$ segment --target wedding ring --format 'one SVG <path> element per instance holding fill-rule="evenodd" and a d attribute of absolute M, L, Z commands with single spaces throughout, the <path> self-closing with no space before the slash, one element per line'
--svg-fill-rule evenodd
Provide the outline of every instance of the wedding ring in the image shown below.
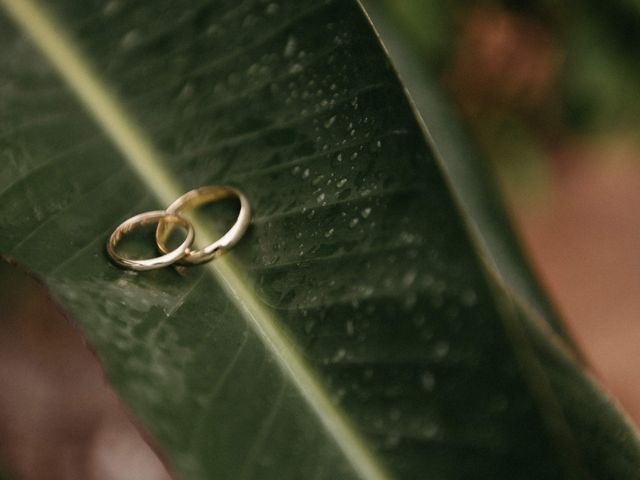
<path fill-rule="evenodd" d="M 133 270 L 144 271 L 161 268 L 172 264 L 181 259 L 187 255 L 195 237 L 195 232 L 191 223 L 180 215 L 163 211 L 149 211 L 134 216 L 120 224 L 111 235 L 107 244 L 107 250 L 113 261 L 119 265 Z M 116 252 L 116 247 L 122 237 L 137 227 L 143 225 L 156 222 L 170 225 L 177 224 L 184 228 L 187 232 L 186 238 L 177 248 L 171 251 L 163 251 L 164 255 L 149 259 L 136 260 L 123 257 Z"/>
<path fill-rule="evenodd" d="M 195 208 L 203 204 L 213 202 L 224 198 L 235 197 L 240 200 L 240 211 L 234 225 L 219 239 L 200 250 L 192 250 L 188 248 L 186 255 L 178 262 L 182 264 L 200 264 L 208 261 L 218 256 L 235 245 L 245 233 L 250 223 L 251 212 L 248 200 L 242 192 L 230 186 L 206 186 L 189 191 L 174 201 L 165 211 L 169 214 L 179 214 L 189 209 Z M 165 221 L 160 221 L 156 230 L 156 242 L 160 252 L 169 253 L 166 244 L 166 240 L 172 228 L 171 224 Z"/>

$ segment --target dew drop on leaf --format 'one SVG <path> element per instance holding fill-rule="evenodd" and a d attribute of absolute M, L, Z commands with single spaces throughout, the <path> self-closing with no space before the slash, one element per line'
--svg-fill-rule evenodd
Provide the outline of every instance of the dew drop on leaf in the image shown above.
<path fill-rule="evenodd" d="M 274 15 L 278 13 L 280 7 L 279 6 L 277 3 L 270 3 L 265 10 L 268 15 Z"/>
<path fill-rule="evenodd" d="M 137 46 L 141 41 L 142 37 L 139 31 L 134 29 L 135 30 L 131 30 L 124 35 L 121 42 L 122 47 L 126 49 L 131 49 Z"/>
<path fill-rule="evenodd" d="M 288 39 L 284 49 L 284 55 L 285 57 L 289 57 L 293 55 L 295 53 L 297 45 L 297 41 L 296 41 L 295 37 L 291 36 Z"/>
<path fill-rule="evenodd" d="M 348 320 L 346 324 L 346 331 L 348 335 L 353 335 L 355 331 L 354 324 L 352 320 Z"/>
<path fill-rule="evenodd" d="M 433 349 L 433 353 L 434 357 L 438 360 L 441 360 L 445 358 L 449 352 L 450 347 L 448 343 L 444 341 L 441 341 L 436 343 Z"/>
<path fill-rule="evenodd" d="M 428 371 L 424 371 L 420 378 L 420 382 L 423 388 L 427 391 L 431 391 L 434 389 L 435 385 L 435 379 L 434 375 L 430 372 Z"/>
<path fill-rule="evenodd" d="M 382 144 L 380 140 L 377 140 L 369 144 L 369 149 L 371 153 L 376 153 L 380 151 L 382 147 Z"/>
<path fill-rule="evenodd" d="M 475 292 L 471 289 L 466 289 L 462 294 L 461 300 L 464 305 L 470 307 L 476 304 L 477 300 L 477 296 Z"/>
<path fill-rule="evenodd" d="M 289 69 L 289 73 L 294 74 L 296 74 L 301 72 L 305 69 L 304 68 L 300 63 L 294 63 Z"/>
<path fill-rule="evenodd" d="M 425 438 L 430 439 L 434 438 L 438 432 L 438 427 L 435 423 L 431 423 L 427 425 L 422 429 L 422 434 Z"/>
<path fill-rule="evenodd" d="M 336 363 L 339 362 L 345 358 L 346 354 L 346 350 L 341 348 L 342 349 L 337 350 L 333 357 L 332 357 L 331 361 Z"/>
<path fill-rule="evenodd" d="M 402 282 L 405 286 L 409 287 L 410 286 L 414 283 L 416 276 L 417 275 L 415 270 L 411 270 L 407 272 L 406 272 L 404 276 L 403 277 Z"/>

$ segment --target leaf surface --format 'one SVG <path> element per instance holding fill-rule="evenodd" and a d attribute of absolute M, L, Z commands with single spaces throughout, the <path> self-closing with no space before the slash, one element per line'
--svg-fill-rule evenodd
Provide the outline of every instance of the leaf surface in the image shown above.
<path fill-rule="evenodd" d="M 633 478 L 640 462 L 636 435 L 578 366 L 560 339 L 531 311 L 525 311 L 493 277 L 436 161 L 401 87 L 360 7 L 351 1 L 231 2 L 101 2 L 2 0 L 6 15 L 0 16 L 0 251 L 33 270 L 80 326 L 118 392 L 163 451 L 180 479 L 406 478 Z M 231 253 L 204 267 L 178 272 L 171 269 L 140 274 L 119 270 L 108 261 L 103 247 L 109 234 L 124 218 L 144 210 L 162 208 L 187 189 L 213 183 L 232 184 L 246 192 L 255 213 L 250 231 Z"/>

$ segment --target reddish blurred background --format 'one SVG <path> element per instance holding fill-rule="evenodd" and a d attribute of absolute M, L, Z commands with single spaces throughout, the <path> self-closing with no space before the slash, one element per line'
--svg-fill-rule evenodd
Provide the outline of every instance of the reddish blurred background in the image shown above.
<path fill-rule="evenodd" d="M 9 467 L 15 478 L 29 480 L 170 480 L 166 470 L 132 423 L 118 399 L 106 383 L 96 358 L 85 346 L 81 336 L 48 297 L 44 288 L 24 273 L 0 261 L 0 386 L 0 463 Z"/>

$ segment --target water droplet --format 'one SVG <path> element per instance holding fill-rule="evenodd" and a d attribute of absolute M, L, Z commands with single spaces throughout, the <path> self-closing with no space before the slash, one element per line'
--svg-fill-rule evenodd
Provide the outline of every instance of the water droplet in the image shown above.
<path fill-rule="evenodd" d="M 279 9 L 279 5 L 276 3 L 272 3 L 268 5 L 266 9 L 266 13 L 270 15 L 274 15 L 278 13 Z"/>
<path fill-rule="evenodd" d="M 359 223 L 359 219 L 358 218 L 354 218 L 350 221 L 349 225 L 352 229 L 353 228 Z"/>
<path fill-rule="evenodd" d="M 331 117 L 324 123 L 324 127 L 326 128 L 329 128 L 334 124 L 336 120 L 336 116 L 335 115 Z"/>
<path fill-rule="evenodd" d="M 257 17 L 251 14 L 248 14 L 244 19 L 242 23 L 243 28 L 244 27 L 250 27 L 256 24 L 258 19 L 257 18 Z"/>
<path fill-rule="evenodd" d="M 380 151 L 382 147 L 382 143 L 380 140 L 376 140 L 376 141 L 371 142 L 369 146 L 369 149 L 371 153 L 376 153 Z"/>
<path fill-rule="evenodd" d="M 332 228 L 329 230 L 324 234 L 325 238 L 330 238 L 334 232 L 334 228 Z"/>
<path fill-rule="evenodd" d="M 339 362 L 345 358 L 346 354 L 346 350 L 344 349 L 338 349 L 332 358 L 331 361 L 335 363 Z"/>
<path fill-rule="evenodd" d="M 193 96 L 195 90 L 193 85 L 191 83 L 187 82 L 183 87 L 177 97 L 178 99 L 182 101 L 187 100 Z"/>
<path fill-rule="evenodd" d="M 476 304 L 477 300 L 477 296 L 474 290 L 470 289 L 466 289 L 462 294 L 461 300 L 464 305 L 470 307 Z"/>
<path fill-rule="evenodd" d="M 372 209 L 370 207 L 366 207 L 361 211 L 361 215 L 364 219 L 368 218 L 371 213 Z"/>
<path fill-rule="evenodd" d="M 118 11 L 121 6 L 121 5 L 120 1 L 114 0 L 112 0 L 107 3 L 103 9 L 103 15 L 108 16 L 112 15 Z"/>
<path fill-rule="evenodd" d="M 342 188 L 347 182 L 348 180 L 345 178 L 342 179 L 336 183 L 336 185 L 338 188 Z"/>
<path fill-rule="evenodd" d="M 420 380 L 421 384 L 423 388 L 427 391 L 431 391 L 434 389 L 435 385 L 435 378 L 433 374 L 427 371 L 426 371 L 421 375 Z"/>
<path fill-rule="evenodd" d="M 294 63 L 289 69 L 289 73 L 294 74 L 296 74 L 301 72 L 305 69 L 304 68 L 301 64 L 297 63 Z"/>
<path fill-rule="evenodd" d="M 348 320 L 346 323 L 346 331 L 349 336 L 353 335 L 355 330 L 354 329 L 354 325 L 352 320 Z"/>
<path fill-rule="evenodd" d="M 325 194 L 323 193 L 321 193 L 317 198 L 317 202 L 319 203 L 323 202 L 325 198 Z"/>
<path fill-rule="evenodd" d="M 257 74 L 258 73 L 260 69 L 260 65 L 256 63 L 254 63 L 247 69 L 247 73 L 249 76 L 253 76 Z"/>
<path fill-rule="evenodd" d="M 413 284 L 416 277 L 416 273 L 414 270 L 410 270 L 403 276 L 403 280 L 402 281 L 404 285 L 408 287 L 412 285 Z"/>
<path fill-rule="evenodd" d="M 142 41 L 142 37 L 139 31 L 134 29 L 125 34 L 121 42 L 122 47 L 126 49 L 130 49 L 135 47 Z"/>
<path fill-rule="evenodd" d="M 370 286 L 364 286 L 362 289 L 363 297 L 365 297 L 366 298 L 371 296 L 374 292 L 374 288 Z"/>
<path fill-rule="evenodd" d="M 288 57 L 292 56 L 295 52 L 297 46 L 297 42 L 295 38 L 296 37 L 290 36 L 287 41 L 284 51 L 284 57 Z"/>
<path fill-rule="evenodd" d="M 400 238 L 401 242 L 408 244 L 411 244 L 415 242 L 415 235 L 412 234 L 408 232 L 401 232 L 400 234 Z"/>
<path fill-rule="evenodd" d="M 438 427 L 435 423 L 431 423 L 427 425 L 422 429 L 422 434 L 425 438 L 430 439 L 434 438 L 438 432 Z"/>
<path fill-rule="evenodd" d="M 303 173 L 302 176 L 302 178 L 308 178 L 310 174 L 310 172 L 309 168 L 306 168 Z"/>
<path fill-rule="evenodd" d="M 301 170 L 300 166 L 295 166 L 292 170 L 292 174 L 295 175 L 297 175 L 300 171 Z"/>
<path fill-rule="evenodd" d="M 434 356 L 437 360 L 441 360 L 445 358 L 449 352 L 450 348 L 448 343 L 444 341 L 439 341 L 434 347 L 433 352 Z"/>

